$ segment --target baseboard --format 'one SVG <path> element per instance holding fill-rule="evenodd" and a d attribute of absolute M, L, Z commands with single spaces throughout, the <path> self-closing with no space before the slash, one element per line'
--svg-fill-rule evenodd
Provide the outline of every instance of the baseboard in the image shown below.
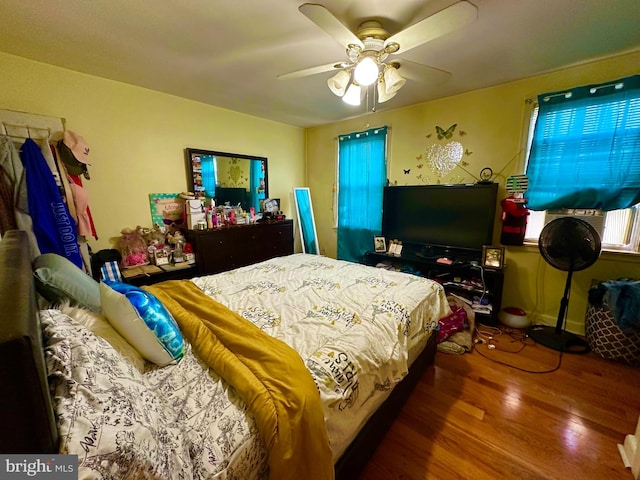
<path fill-rule="evenodd" d="M 640 480 L 640 475 L 640 417 L 634 434 L 625 436 L 624 444 L 618 444 L 618 448 L 624 464 L 626 468 L 630 468 L 633 476 L 633 480 Z"/>

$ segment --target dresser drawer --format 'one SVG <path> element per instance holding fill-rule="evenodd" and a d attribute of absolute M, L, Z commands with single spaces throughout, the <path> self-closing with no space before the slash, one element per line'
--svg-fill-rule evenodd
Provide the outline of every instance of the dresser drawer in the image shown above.
<path fill-rule="evenodd" d="M 188 231 L 186 236 L 188 241 L 193 244 L 200 273 L 204 275 L 217 273 L 263 261 L 278 256 L 292 254 L 294 250 L 293 233 L 293 220 L 288 220 L 284 222 L 272 223 L 264 223 L 253 225 L 227 226 L 216 229 L 204 231 Z"/>

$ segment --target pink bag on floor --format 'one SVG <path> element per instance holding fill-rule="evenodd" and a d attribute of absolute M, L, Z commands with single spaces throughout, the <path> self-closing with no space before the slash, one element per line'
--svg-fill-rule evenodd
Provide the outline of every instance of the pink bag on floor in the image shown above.
<path fill-rule="evenodd" d="M 439 344 L 452 334 L 464 329 L 467 322 L 467 314 L 464 308 L 456 305 L 451 306 L 452 313 L 448 316 L 443 318 L 438 321 L 437 340 Z"/>

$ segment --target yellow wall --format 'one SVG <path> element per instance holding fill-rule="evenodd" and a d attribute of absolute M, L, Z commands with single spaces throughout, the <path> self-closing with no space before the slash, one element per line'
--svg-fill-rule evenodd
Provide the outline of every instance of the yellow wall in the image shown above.
<path fill-rule="evenodd" d="M 0 108 L 65 118 L 67 128 L 83 136 L 91 148 L 90 180 L 83 183 L 90 197 L 90 206 L 99 237 L 98 241 L 88 241 L 94 250 L 112 247 L 110 240 L 117 237 L 123 227 L 151 226 L 148 194 L 187 191 L 187 176 L 184 149 L 188 147 L 267 157 L 269 172 L 269 194 L 282 200 L 282 209 L 289 218 L 294 212 L 290 193 L 293 187 L 304 184 L 304 129 L 246 115 L 161 93 L 64 69 L 6 54 L 0 52 Z"/>
<path fill-rule="evenodd" d="M 91 180 L 85 182 L 100 240 L 89 242 L 94 250 L 111 247 L 110 240 L 118 236 L 122 228 L 151 224 L 147 194 L 184 191 L 188 187 L 183 150 L 188 147 L 268 157 L 270 196 L 280 198 L 285 215 L 294 216 L 290 192 L 294 186 L 308 185 L 311 189 L 320 245 L 323 254 L 336 257 L 336 242 L 332 209 L 337 135 L 383 125 L 390 126 L 390 179 L 399 184 L 437 181 L 424 162 L 425 149 L 436 142 L 435 125 L 446 128 L 455 123 L 466 135 L 457 137 L 472 154 L 464 157 L 466 171 L 477 176 L 481 168 L 489 165 L 496 172 L 502 171 L 500 197 L 504 195 L 504 177 L 520 172 L 522 127 L 525 114 L 525 100 L 540 93 L 637 73 L 640 68 L 640 52 L 626 55 L 541 76 L 392 111 L 367 114 L 355 119 L 306 130 L 241 114 L 168 95 L 0 53 L 0 108 L 65 118 L 67 127 L 83 136 L 91 148 Z M 504 305 L 517 305 L 526 309 L 535 320 L 554 324 L 566 275 L 550 267 L 542 260 L 535 247 L 508 247 Z M 604 254 L 595 266 L 575 274 L 569 311 L 569 329 L 581 333 L 590 278 L 638 277 L 639 260 L 623 254 Z M 458 168 L 440 181 L 473 182 L 473 176 Z"/>
<path fill-rule="evenodd" d="M 335 183 L 335 163 L 338 135 L 384 125 L 390 126 L 389 159 L 389 179 L 396 184 L 449 183 L 473 182 L 483 167 L 490 166 L 495 173 L 503 172 L 496 180 L 500 182 L 499 199 L 505 196 L 504 181 L 507 176 L 522 172 L 522 139 L 527 108 L 524 101 L 538 94 L 584 84 L 604 81 L 636 73 L 640 70 L 640 51 L 552 73 L 391 111 L 371 113 L 347 121 L 307 129 L 307 177 L 312 196 L 320 246 L 323 254 L 336 257 L 336 233 L 333 227 L 333 190 Z M 555 324 L 567 274 L 554 269 L 544 262 L 535 247 L 507 247 L 503 306 L 516 305 L 526 309 L 534 321 Z M 574 275 L 568 314 L 568 330 L 583 334 L 588 289 L 592 278 L 606 279 L 640 275 L 640 257 L 607 253 L 592 267 Z M 425 161 L 425 152 L 432 144 L 445 144 L 437 139 L 436 126 L 446 129 L 454 124 L 458 124 L 451 140 L 459 140 L 471 154 L 463 157 L 465 165 L 440 178 L 432 172 Z M 500 235 L 497 229 L 493 240 L 497 244 Z"/>

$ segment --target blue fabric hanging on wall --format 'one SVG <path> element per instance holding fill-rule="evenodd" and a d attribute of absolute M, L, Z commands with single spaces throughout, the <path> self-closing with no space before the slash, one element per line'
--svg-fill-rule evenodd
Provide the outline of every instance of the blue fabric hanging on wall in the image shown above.
<path fill-rule="evenodd" d="M 33 229 L 41 253 L 55 253 L 68 259 L 80 268 L 84 268 L 77 237 L 77 226 L 61 196 L 50 169 L 39 147 L 30 137 L 25 142 L 21 148 L 20 155 L 24 168 L 27 187 L 29 211 L 33 221 Z"/>

